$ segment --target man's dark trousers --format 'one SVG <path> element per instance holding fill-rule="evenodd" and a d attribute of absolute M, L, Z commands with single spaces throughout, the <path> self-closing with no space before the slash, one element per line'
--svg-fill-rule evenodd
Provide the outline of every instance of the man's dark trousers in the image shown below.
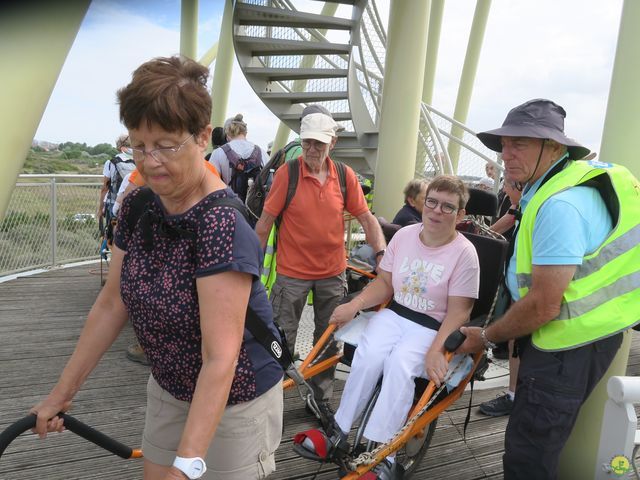
<path fill-rule="evenodd" d="M 581 347 L 559 352 L 543 352 L 532 346 L 530 337 L 519 340 L 520 365 L 514 407 L 505 433 L 505 453 L 503 457 L 504 480 L 529 480 L 556 479 L 559 456 L 573 428 L 580 408 L 610 365 L 622 341 L 622 332 L 615 335 Z"/>

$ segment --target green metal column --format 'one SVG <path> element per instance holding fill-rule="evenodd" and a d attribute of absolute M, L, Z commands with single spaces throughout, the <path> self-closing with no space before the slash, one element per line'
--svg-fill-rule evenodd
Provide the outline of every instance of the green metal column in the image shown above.
<path fill-rule="evenodd" d="M 613 162 L 626 166 L 636 177 L 640 179 L 640 161 L 636 153 L 637 147 L 637 136 L 640 131 L 640 88 L 640 58 L 637 47 L 640 40 L 640 34 L 638 30 L 640 19 L 640 1 L 626 0 L 623 5 L 615 59 L 614 64 L 599 158 L 605 162 Z"/>
<path fill-rule="evenodd" d="M 640 164 L 635 153 L 637 132 L 640 131 L 640 119 L 637 114 L 640 107 L 640 92 L 637 85 L 640 80 L 640 59 L 637 53 L 637 46 L 640 41 L 640 35 L 637 27 L 640 22 L 640 3 L 635 0 L 624 0 L 616 52 L 599 159 L 605 162 L 614 162 L 625 166 L 631 170 L 636 177 L 640 176 Z M 576 424 L 560 458 L 559 479 L 572 479 L 576 478 L 591 479 L 603 468 L 596 463 L 605 404 L 608 397 L 606 389 L 610 376 L 625 376 L 626 372 L 631 342 L 631 332 L 626 332 L 623 344 L 609 369 L 580 411 Z"/>
<path fill-rule="evenodd" d="M 217 56 L 218 48 L 218 42 L 215 42 L 209 50 L 202 56 L 198 62 L 203 65 L 207 67 L 209 67 L 215 60 Z"/>
<path fill-rule="evenodd" d="M 234 50 L 232 34 L 233 24 L 233 4 L 232 0 L 225 0 L 225 4 L 218 45 L 218 52 L 213 74 L 212 87 L 212 112 L 211 123 L 214 127 L 223 125 L 226 115 L 228 101 L 234 60 Z"/>
<path fill-rule="evenodd" d="M 477 0 L 477 2 L 469 38 L 465 59 L 462 72 L 455 109 L 453 118 L 464 124 L 466 122 L 478 64 L 483 40 L 491 4 L 491 0 Z M 457 172 L 460 147 L 456 142 L 450 140 L 448 150 L 454 171 Z M 452 126 L 451 135 L 457 138 L 462 138 L 463 131 L 460 127 Z"/>
<path fill-rule="evenodd" d="M 444 0 L 432 0 L 429 21 L 426 60 L 422 94 L 422 101 L 427 104 L 432 105 L 438 52 L 441 34 L 441 30 L 444 8 Z"/>
<path fill-rule="evenodd" d="M 198 21 L 198 0 L 181 0 L 181 18 L 180 41 L 180 54 L 184 56 L 195 60 L 197 55 L 197 43 Z"/>
<path fill-rule="evenodd" d="M 420 35 L 415 32 L 426 32 L 429 22 L 430 0 L 416 0 L 409 2 L 402 0 L 391 1 L 385 68 L 385 72 L 380 121 L 378 157 L 376 162 L 374 208 L 375 213 L 391 220 L 403 201 L 402 191 L 407 182 L 414 177 L 420 105 L 422 94 L 427 46 L 427 35 Z"/>
<path fill-rule="evenodd" d="M 29 2 L 16 2 L 5 8 L 0 16 L 0 63 L 4 66 L 0 81 L 0 130 L 3 139 L 0 143 L 0 165 L 3 173 L 0 177 L 0 219 L 3 218 L 18 176 L 67 55 L 72 45 L 89 6 L 90 0 L 75 0 L 63 2 L 40 2 L 35 10 Z"/>
<path fill-rule="evenodd" d="M 280 122 L 272 147 L 272 152 L 275 152 L 285 146 L 289 137 L 291 130 L 285 123 Z M 324 16 L 332 16 L 336 13 L 338 5 L 337 3 L 325 3 L 320 14 Z M 312 68 L 316 62 L 317 55 L 310 55 L 308 56 L 304 56 L 300 63 L 299 68 Z M 307 80 L 296 80 L 293 84 L 293 91 L 298 92 L 305 91 Z M 325 36 L 327 32 L 327 29 L 319 29 L 318 32 Z"/>

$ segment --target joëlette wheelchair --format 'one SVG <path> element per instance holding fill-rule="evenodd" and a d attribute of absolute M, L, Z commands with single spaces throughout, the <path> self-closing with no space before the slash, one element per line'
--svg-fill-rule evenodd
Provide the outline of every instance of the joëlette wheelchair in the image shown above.
<path fill-rule="evenodd" d="M 356 426 L 350 450 L 336 455 L 328 455 L 324 461 L 336 463 L 342 479 L 364 478 L 369 471 L 388 456 L 395 453 L 397 463 L 402 466 L 405 478 L 409 478 L 415 471 L 427 451 L 434 433 L 439 414 L 461 397 L 468 383 L 473 379 L 483 380 L 488 364 L 485 353 L 454 357 L 454 352 L 465 339 L 459 331 L 451 335 L 445 343 L 446 355 L 450 363 L 446 379 L 438 389 L 433 382 L 417 377 L 413 406 L 404 427 L 386 444 L 373 444 L 362 437 L 381 387 L 380 380 Z M 476 189 L 470 189 L 470 199 L 467 205 L 467 219 L 458 227 L 477 249 L 480 265 L 480 279 L 479 296 L 474 305 L 470 318 L 473 325 L 485 325 L 492 315 L 507 252 L 508 244 L 501 236 L 489 231 L 481 216 L 494 216 L 497 210 L 497 199 L 495 194 Z M 297 370 L 305 380 L 340 363 L 350 365 L 356 348 L 345 343 L 343 353 L 317 361 L 325 348 L 332 340 L 336 325 L 330 325 Z M 399 227 L 380 221 L 388 241 Z M 298 385 L 302 396 L 309 389 L 302 389 L 303 382 L 290 379 L 284 382 L 285 389 Z M 447 388 L 447 380 L 463 373 L 463 378 L 450 392 Z M 326 430 L 331 420 L 323 417 L 323 411 L 312 409 Z M 372 275 L 351 267 L 350 271 L 370 279 Z M 314 404 L 313 393 L 306 393 L 307 404 Z M 299 449 L 294 445 L 296 452 L 304 457 L 304 449 Z"/>

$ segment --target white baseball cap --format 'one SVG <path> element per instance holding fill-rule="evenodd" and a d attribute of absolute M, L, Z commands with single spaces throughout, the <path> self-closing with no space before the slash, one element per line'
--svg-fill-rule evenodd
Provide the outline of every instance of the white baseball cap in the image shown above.
<path fill-rule="evenodd" d="M 312 113 L 303 117 L 301 121 L 300 138 L 303 139 L 314 139 L 327 144 L 335 137 L 338 126 L 336 122 L 328 115 L 321 113 Z"/>

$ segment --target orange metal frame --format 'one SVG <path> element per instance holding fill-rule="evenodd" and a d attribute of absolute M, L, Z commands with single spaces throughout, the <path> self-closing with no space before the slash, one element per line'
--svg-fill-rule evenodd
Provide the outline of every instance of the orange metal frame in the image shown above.
<path fill-rule="evenodd" d="M 421 435 L 427 426 L 432 422 L 453 403 L 461 397 L 467 384 L 471 379 L 482 357 L 482 353 L 476 353 L 474 357 L 474 365 L 471 371 L 452 392 L 417 419 L 413 426 L 391 442 L 387 447 L 380 451 L 370 464 L 360 466 L 355 470 L 342 477 L 343 480 L 351 480 L 359 478 L 374 467 L 388 456 L 399 449 L 412 438 Z M 300 366 L 299 371 L 303 377 L 307 379 L 337 364 L 343 358 L 341 354 L 330 357 L 310 367 L 310 363 L 314 361 L 316 357 L 330 338 L 336 328 L 336 324 L 330 324 L 316 344 Z M 431 399 L 436 389 L 435 383 L 430 381 L 420 399 L 413 408 L 408 418 L 415 416 Z M 295 386 L 295 381 L 288 379 L 283 382 L 283 388 L 287 389 Z M 445 356 L 449 362 L 454 353 L 448 351 Z"/>

